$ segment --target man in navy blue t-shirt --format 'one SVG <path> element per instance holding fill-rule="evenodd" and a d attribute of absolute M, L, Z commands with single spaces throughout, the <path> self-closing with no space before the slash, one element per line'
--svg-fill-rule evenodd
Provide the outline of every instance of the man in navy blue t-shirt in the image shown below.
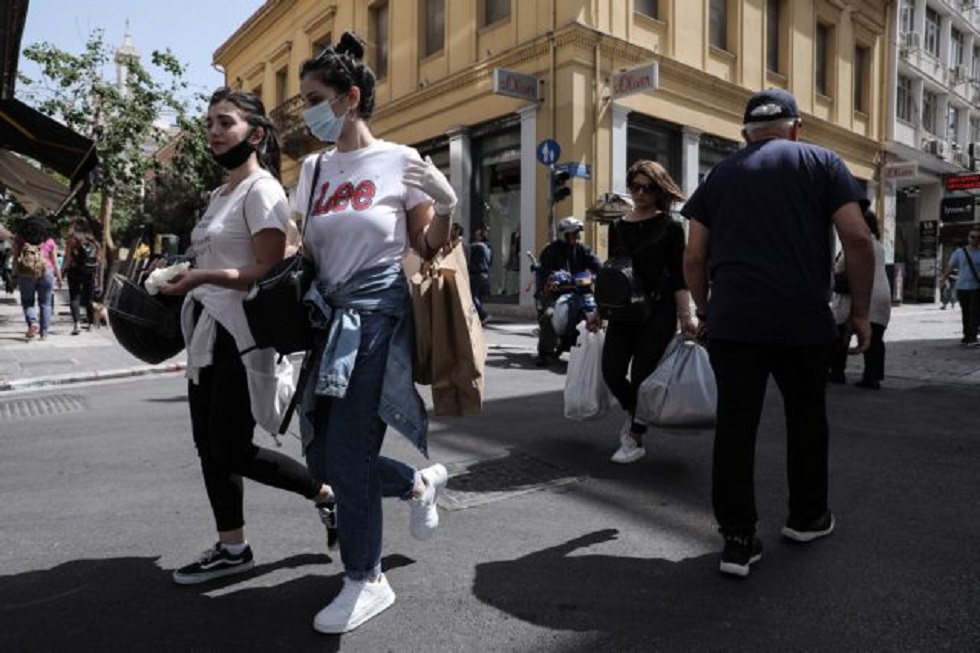
<path fill-rule="evenodd" d="M 789 516 L 781 533 L 788 538 L 805 543 L 831 533 L 835 521 L 827 505 L 828 430 L 825 401 L 826 376 L 833 341 L 838 335 L 829 305 L 831 270 L 831 226 L 836 227 L 847 261 L 852 300 L 849 328 L 859 341 L 855 351 L 863 351 L 870 342 L 869 310 L 874 260 L 871 237 L 859 206 L 866 196 L 835 152 L 799 141 L 802 125 L 794 96 L 782 89 L 769 89 L 752 95 L 745 109 L 743 135 L 748 145 L 716 165 L 680 212 L 690 220 L 689 242 L 685 254 L 685 276 L 703 332 L 709 337 L 709 350 L 718 388 L 717 424 L 714 448 L 712 503 L 725 542 L 720 572 L 746 577 L 750 564 L 761 558 L 761 542 L 755 535 L 757 518 L 753 477 L 755 443 L 768 377 L 772 374 L 784 398 L 788 446 Z"/>

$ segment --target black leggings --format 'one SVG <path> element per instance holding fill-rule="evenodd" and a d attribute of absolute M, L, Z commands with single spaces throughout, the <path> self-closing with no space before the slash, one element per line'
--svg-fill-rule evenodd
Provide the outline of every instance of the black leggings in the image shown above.
<path fill-rule="evenodd" d="M 654 371 L 671 340 L 675 336 L 677 319 L 676 306 L 672 302 L 656 305 L 651 317 L 644 323 L 609 321 L 602 354 L 602 374 L 607 385 L 620 404 L 629 414 L 632 420 L 635 416 L 638 390 L 643 381 Z M 646 425 L 634 423 L 631 428 L 634 433 L 641 434 L 646 431 Z M 627 369 L 630 376 L 627 380 Z"/>
<path fill-rule="evenodd" d="M 94 290 L 95 280 L 93 275 L 70 271 L 68 271 L 68 283 L 71 315 L 75 324 L 80 323 L 80 306 L 84 305 L 86 313 L 86 318 L 89 325 L 94 325 L 94 312 L 92 304 L 94 297 Z"/>
<path fill-rule="evenodd" d="M 294 492 L 312 500 L 319 492 L 322 483 L 311 476 L 305 465 L 284 454 L 258 447 L 252 442 L 255 424 L 251 413 L 246 372 L 232 336 L 223 328 L 216 324 L 217 331 L 212 365 L 201 369 L 198 384 L 189 381 L 189 399 L 193 436 L 200 460 L 206 488 L 218 531 L 232 531 L 244 526 L 242 476 L 273 487 Z"/>

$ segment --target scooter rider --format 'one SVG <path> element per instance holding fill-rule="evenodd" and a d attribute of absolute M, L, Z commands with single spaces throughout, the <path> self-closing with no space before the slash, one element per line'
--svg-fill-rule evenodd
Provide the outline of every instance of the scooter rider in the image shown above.
<path fill-rule="evenodd" d="M 541 252 L 536 279 L 538 297 L 542 299 L 549 294 L 556 294 L 555 289 L 547 287 L 549 278 L 555 271 L 564 270 L 573 275 L 586 271 L 597 274 L 602 263 L 589 247 L 579 241 L 584 227 L 583 222 L 573 217 L 566 217 L 558 223 L 558 238 L 547 245 Z M 559 334 L 555 333 L 552 323 L 551 315 L 554 297 L 549 301 L 539 301 L 539 315 L 538 365 L 545 365 L 553 358 L 557 357 Z"/>

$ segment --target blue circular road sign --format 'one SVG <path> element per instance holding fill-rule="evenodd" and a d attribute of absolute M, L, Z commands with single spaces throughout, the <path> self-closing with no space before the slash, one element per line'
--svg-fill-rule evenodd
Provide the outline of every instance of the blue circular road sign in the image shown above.
<path fill-rule="evenodd" d="M 540 142 L 536 149 L 537 158 L 539 162 L 545 165 L 550 165 L 554 163 L 559 159 L 561 152 L 561 148 L 558 142 L 552 139 L 545 139 Z"/>

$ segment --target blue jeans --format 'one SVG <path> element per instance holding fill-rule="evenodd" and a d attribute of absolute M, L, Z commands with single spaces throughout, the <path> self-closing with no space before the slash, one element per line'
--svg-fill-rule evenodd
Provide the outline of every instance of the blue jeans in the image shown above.
<path fill-rule="evenodd" d="M 52 314 L 52 296 L 54 285 L 54 271 L 47 268 L 41 277 L 35 278 L 23 275 L 19 276 L 19 286 L 21 301 L 26 323 L 29 327 L 38 321 L 35 301 L 40 307 L 40 334 L 43 336 L 47 334 L 50 325 Z"/>
<path fill-rule="evenodd" d="M 363 580 L 380 574 L 383 522 L 382 497 L 411 498 L 417 471 L 404 463 L 379 455 L 387 426 L 378 414 L 389 343 L 396 321 L 395 317 L 378 314 L 361 313 L 361 341 L 350 382 L 343 398 L 318 397 L 314 416 L 314 439 L 306 449 L 307 463 L 312 475 L 331 485 L 336 496 L 339 545 L 347 576 L 353 580 Z"/>

